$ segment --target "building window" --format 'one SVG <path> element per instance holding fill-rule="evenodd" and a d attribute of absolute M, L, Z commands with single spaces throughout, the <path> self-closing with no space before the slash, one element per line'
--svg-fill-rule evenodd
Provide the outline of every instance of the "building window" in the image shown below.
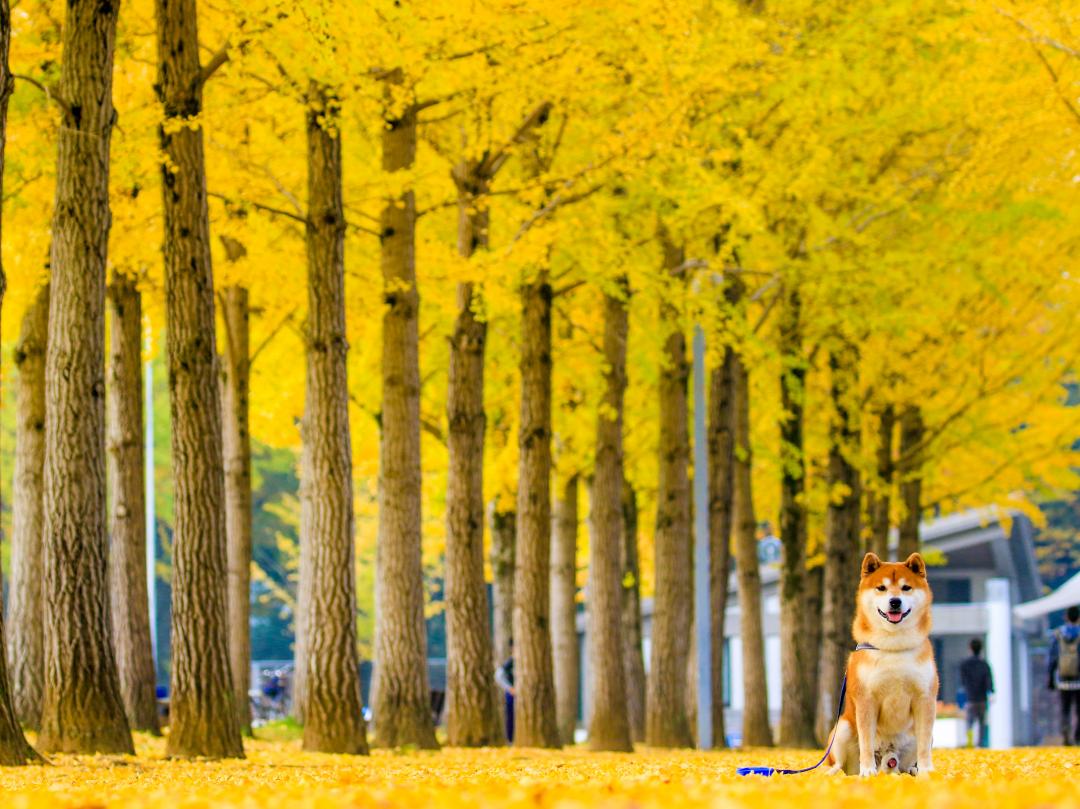
<path fill-rule="evenodd" d="M 972 602 L 972 581 L 968 578 L 949 578 L 934 584 L 935 598 L 938 602 L 953 604 L 968 603 Z"/>

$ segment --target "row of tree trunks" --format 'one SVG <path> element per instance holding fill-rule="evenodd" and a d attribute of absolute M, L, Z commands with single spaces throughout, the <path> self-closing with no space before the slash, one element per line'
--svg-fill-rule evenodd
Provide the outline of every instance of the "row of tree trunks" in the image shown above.
<path fill-rule="evenodd" d="M 307 667 L 303 711 L 304 721 L 303 744 L 304 750 L 365 755 L 368 751 L 361 701 L 356 636 L 352 451 L 349 428 L 344 268 L 345 221 L 342 200 L 342 163 L 340 135 L 337 126 L 337 100 L 330 89 L 313 83 L 309 86 L 306 118 L 308 170 L 308 210 L 306 232 L 308 263 L 308 314 L 306 332 L 307 373 L 303 435 L 301 531 L 309 550 L 311 588 L 305 614 Z"/>
<path fill-rule="evenodd" d="M 44 470 L 45 509 L 43 550 L 45 561 L 45 687 L 38 744 L 42 750 L 78 753 L 134 753 L 121 697 L 109 620 L 107 558 L 104 359 L 106 264 L 110 221 L 109 200 L 110 140 L 116 116 L 112 103 L 112 74 L 117 16 L 117 4 L 74 0 L 66 5 L 61 73 L 56 95 L 62 101 L 63 119 L 59 128 L 55 207 L 52 230 L 50 311 L 46 364 L 46 440 Z"/>
<path fill-rule="evenodd" d="M 556 721 L 560 744 L 573 744 L 578 712 L 580 664 L 576 624 L 577 610 L 577 546 L 579 477 L 574 474 L 566 477 L 555 501 L 550 562 L 551 641 L 552 645 L 554 684 L 556 699 Z M 590 584 L 590 598 L 596 593 Z"/>
<path fill-rule="evenodd" d="M 458 285 L 458 313 L 451 339 L 447 406 L 449 467 L 447 491 L 445 576 L 447 623 L 447 741 L 454 746 L 494 746 L 506 742 L 500 696 L 493 682 L 493 668 L 510 656 L 514 551 L 514 515 L 492 510 L 492 560 L 495 625 L 494 652 L 488 626 L 488 605 L 483 562 L 483 461 L 486 420 L 483 402 L 487 323 L 476 315 L 478 296 L 469 282 Z M 458 253 L 465 259 L 488 246 L 488 213 L 485 200 L 486 178 L 478 164 L 469 162 L 456 166 L 453 174 L 458 196 Z"/>
<path fill-rule="evenodd" d="M 749 372 L 742 356 L 735 354 L 733 361 L 733 373 L 735 397 L 734 430 L 735 450 L 733 492 L 733 513 L 734 549 L 738 578 L 744 689 L 743 744 L 747 746 L 771 746 L 772 738 L 769 722 L 764 653 L 760 573 L 757 552 L 756 522 L 752 495 L 752 462 L 750 440 L 750 395 Z"/>
<path fill-rule="evenodd" d="M 248 290 L 243 286 L 229 285 L 220 294 L 221 312 L 225 342 L 223 360 L 222 410 L 227 556 L 229 644 L 231 671 L 239 723 L 243 734 L 251 736 L 251 710 L 249 697 L 251 660 L 250 621 L 250 589 L 252 541 L 251 448 L 249 425 L 250 340 L 250 311 Z"/>
<path fill-rule="evenodd" d="M 651 661 L 648 680 L 646 719 L 646 740 L 649 745 L 660 747 L 692 747 L 693 738 L 687 713 L 686 688 L 692 600 L 688 596 L 692 582 L 692 551 L 690 521 L 689 447 L 687 389 L 689 374 L 685 336 L 681 330 L 679 307 L 666 296 L 661 300 L 658 323 L 665 339 L 658 395 L 660 432 L 658 459 L 659 473 L 655 543 L 655 587 Z M 672 277 L 673 287 L 679 286 L 684 260 L 684 251 L 663 237 L 664 269 Z"/>
<path fill-rule="evenodd" d="M 889 545 L 891 494 L 894 476 L 893 451 L 894 445 L 893 438 L 895 430 L 895 410 L 893 404 L 886 404 L 878 414 L 878 430 L 876 454 L 876 486 L 871 488 L 868 512 L 870 520 L 870 537 L 867 549 L 886 561 L 889 557 Z"/>
<path fill-rule="evenodd" d="M 627 671 L 633 664 L 625 650 L 624 557 L 629 528 L 624 524 L 623 501 L 625 483 L 623 449 L 624 396 L 627 384 L 627 360 L 629 283 L 623 276 L 614 290 L 605 294 L 603 352 L 605 369 L 603 397 L 597 419 L 594 475 L 591 487 L 591 531 L 586 630 L 589 682 L 588 742 L 592 750 L 632 751 L 631 712 Z M 633 561 L 636 566 L 636 544 Z"/>
<path fill-rule="evenodd" d="M 550 621 L 549 573 L 551 533 L 551 395 L 552 343 L 551 322 L 552 288 L 545 268 L 523 283 L 521 290 L 521 397 L 519 431 L 519 460 L 513 629 L 515 668 L 515 718 L 514 745 L 524 747 L 559 747 L 559 735 L 556 720 Z"/>
<path fill-rule="evenodd" d="M 851 624 L 855 607 L 855 578 L 860 548 L 860 499 L 858 471 L 851 460 L 856 454 L 859 435 L 857 416 L 851 404 L 857 382 L 857 360 L 855 348 L 843 343 L 830 353 L 831 395 L 834 414 L 831 422 L 828 473 L 830 498 L 826 519 L 825 559 L 822 616 L 821 626 L 823 630 L 820 671 L 819 729 L 824 737 L 835 718 L 837 707 L 833 690 L 844 674 L 851 643 Z"/>
<path fill-rule="evenodd" d="M 148 609 L 144 465 L 142 363 L 141 359 L 142 329 L 141 296 L 133 277 L 117 273 L 108 287 L 107 295 L 111 317 L 111 333 L 107 417 L 108 477 L 111 482 L 110 525 L 111 540 L 109 566 L 113 637 L 122 698 L 131 729 L 159 733 L 156 693 L 156 677 Z"/>
<path fill-rule="evenodd" d="M 735 358 L 733 349 L 724 347 L 720 364 L 710 373 L 708 411 L 709 539 L 711 642 L 712 739 L 714 747 L 726 747 L 723 683 L 726 617 L 733 517 L 734 445 L 734 412 L 735 408 L 734 371 Z"/>
<path fill-rule="evenodd" d="M 24 764 L 36 759 L 37 755 L 27 743 L 20 727 L 13 703 L 4 644 L 3 609 L 0 602 L 0 766 L 10 766 Z M 10 72 L 8 57 L 11 33 L 11 20 L 8 0 L 0 0 L 0 197 L 2 197 L 4 159 L 6 142 L 6 120 L 8 103 L 13 87 L 13 78 Z M 6 288 L 6 276 L 0 266 L 0 307 Z"/>
<path fill-rule="evenodd" d="M 207 75 L 200 63 L 195 0 L 155 0 L 159 69 L 157 89 L 165 117 L 159 130 L 162 156 L 166 314 L 175 508 L 172 595 L 172 668 L 170 694 L 170 728 L 166 751 L 171 756 L 243 757 L 243 749 L 229 658 L 224 479 L 219 384 L 215 332 L 214 297 L 209 236 L 203 132 L 197 123 L 202 107 L 202 88 Z"/>
<path fill-rule="evenodd" d="M 899 526 L 899 538 L 898 559 L 906 559 L 912 553 L 918 552 L 921 546 L 919 527 L 922 509 L 922 486 L 921 459 L 924 449 L 925 427 L 921 409 L 918 405 L 909 405 L 902 412 L 900 422 L 900 441 L 899 448 L 901 475 L 900 480 L 900 495 L 902 510 L 902 515 Z"/>
<path fill-rule="evenodd" d="M 437 748 L 428 687 L 421 538 L 418 333 L 417 322 L 419 303 L 415 273 L 415 195 L 409 188 L 399 196 L 385 200 L 380 223 L 381 262 L 384 285 L 383 349 L 382 362 L 383 399 L 380 453 L 380 515 L 377 545 L 375 683 L 372 701 L 377 745 L 384 747 L 411 745 L 426 749 Z M 396 96 L 405 79 L 399 70 L 386 76 L 386 102 L 382 140 L 382 167 L 385 172 L 407 171 L 413 166 L 416 148 L 416 109 L 410 100 L 403 104 Z"/>
<path fill-rule="evenodd" d="M 9 584 L 7 653 L 16 715 L 24 726 L 35 730 L 40 727 L 44 668 L 43 540 L 43 472 L 45 441 L 45 358 L 48 328 L 49 286 L 44 284 L 23 316 L 19 338 L 13 353 L 16 370 L 16 418 L 14 488 L 12 508 L 11 575 Z"/>
<path fill-rule="evenodd" d="M 781 644 L 781 663 L 782 681 L 785 685 L 781 708 L 779 743 L 786 747 L 814 747 L 816 743 L 813 703 L 815 695 L 807 687 L 808 683 L 803 674 L 818 661 L 815 651 L 812 660 L 804 659 L 805 649 L 801 641 L 804 628 L 803 612 L 808 608 L 806 557 L 807 531 L 805 506 L 803 500 L 805 489 L 805 469 L 803 432 L 806 367 L 802 344 L 801 302 L 798 288 L 785 291 L 780 320 L 780 352 L 782 367 L 780 383 L 782 412 L 780 421 L 781 459 L 781 499 L 779 524 L 783 555 L 780 588 Z"/>

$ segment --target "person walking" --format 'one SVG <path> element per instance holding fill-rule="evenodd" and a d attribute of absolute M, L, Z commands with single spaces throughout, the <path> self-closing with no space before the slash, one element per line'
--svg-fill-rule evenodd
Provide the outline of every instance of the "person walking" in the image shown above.
<path fill-rule="evenodd" d="M 514 734 L 514 705 L 515 697 L 514 674 L 513 642 L 511 638 L 510 645 L 510 656 L 496 669 L 495 676 L 496 682 L 504 694 L 505 702 L 506 734 L 508 742 L 513 742 Z"/>
<path fill-rule="evenodd" d="M 962 662 L 960 668 L 960 679 L 967 695 L 966 714 L 966 723 L 968 746 L 987 747 L 988 735 L 986 731 L 986 720 L 987 704 L 994 691 L 992 673 L 989 665 L 981 656 L 983 644 L 980 638 L 973 638 L 969 645 L 971 655 Z"/>
<path fill-rule="evenodd" d="M 1080 607 L 1072 606 L 1066 612 L 1066 623 L 1053 632 L 1050 649 L 1048 689 L 1059 691 L 1061 710 L 1061 728 L 1065 746 L 1080 743 Z"/>

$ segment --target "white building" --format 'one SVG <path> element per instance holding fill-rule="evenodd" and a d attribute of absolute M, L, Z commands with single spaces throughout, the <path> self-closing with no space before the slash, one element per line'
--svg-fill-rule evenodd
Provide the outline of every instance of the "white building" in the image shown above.
<path fill-rule="evenodd" d="M 1012 608 L 1043 596 L 1043 586 L 1037 570 L 1031 522 L 1021 514 L 1011 514 L 1003 521 L 994 510 L 965 512 L 923 523 L 921 534 L 928 557 L 944 557 L 944 565 L 930 566 L 928 575 L 934 594 L 932 639 L 941 679 L 940 700 L 954 705 L 958 698 L 960 662 L 967 656 L 970 639 L 981 637 L 993 675 L 997 694 L 989 710 L 990 743 L 994 748 L 1036 743 L 1039 739 L 1033 712 L 1033 689 L 1044 689 L 1046 676 L 1028 650 L 1030 644 L 1040 645 L 1048 633 L 1044 616 L 1015 617 Z M 778 724 L 782 696 L 780 654 L 779 567 L 770 542 L 763 542 L 762 589 L 768 700 L 773 724 Z M 732 573 L 725 627 L 725 718 L 730 743 L 739 744 L 744 696 L 736 575 Z M 935 745 L 948 746 L 963 743 L 962 721 L 943 718 L 935 730 Z M 643 629 L 646 663 L 648 667 L 652 611 L 651 599 L 643 602 Z M 838 693 L 840 683 L 821 687 Z M 852 570 L 853 594 L 858 571 Z M 578 628 L 583 633 L 583 619 Z"/>

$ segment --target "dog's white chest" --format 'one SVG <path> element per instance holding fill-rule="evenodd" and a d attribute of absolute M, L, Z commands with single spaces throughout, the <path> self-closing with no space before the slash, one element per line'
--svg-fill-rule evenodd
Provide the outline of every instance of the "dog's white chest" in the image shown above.
<path fill-rule="evenodd" d="M 932 656 L 919 662 L 916 652 L 881 652 L 876 652 L 872 666 L 863 666 L 860 675 L 864 677 L 864 686 L 873 694 L 873 700 L 879 709 L 877 724 L 883 736 L 909 732 L 913 723 L 913 702 L 933 695 L 933 685 L 936 672 Z"/>

